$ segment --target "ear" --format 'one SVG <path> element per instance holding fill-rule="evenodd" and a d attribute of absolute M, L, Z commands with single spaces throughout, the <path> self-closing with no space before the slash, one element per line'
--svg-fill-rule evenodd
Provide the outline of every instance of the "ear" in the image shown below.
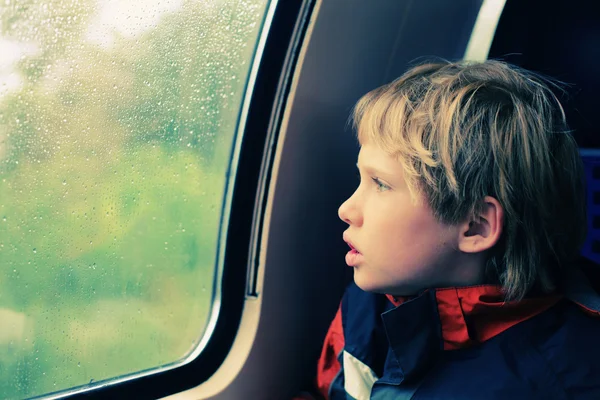
<path fill-rule="evenodd" d="M 486 196 L 483 200 L 484 205 L 481 212 L 477 215 L 465 222 L 459 231 L 460 235 L 458 239 L 458 249 L 466 253 L 477 253 L 485 251 L 493 247 L 499 240 L 503 231 L 504 219 L 504 210 L 500 203 L 494 197 Z"/>

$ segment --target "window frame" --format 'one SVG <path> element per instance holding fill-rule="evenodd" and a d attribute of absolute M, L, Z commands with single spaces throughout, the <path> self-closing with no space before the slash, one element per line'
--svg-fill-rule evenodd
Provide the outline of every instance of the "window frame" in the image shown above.
<path fill-rule="evenodd" d="M 147 374 L 137 377 L 120 377 L 59 392 L 43 394 L 35 398 L 54 399 L 62 398 L 85 399 L 125 398 L 150 399 L 161 398 L 190 389 L 208 380 L 222 364 L 235 340 L 241 319 L 245 300 L 256 296 L 255 277 L 258 264 L 258 250 L 262 229 L 263 213 L 270 182 L 270 174 L 281 118 L 289 92 L 296 62 L 314 5 L 316 0 L 270 0 L 265 15 L 265 22 L 258 40 L 265 36 L 264 47 L 255 53 L 254 71 L 251 70 L 238 120 L 238 125 L 229 172 L 229 180 L 224 204 L 217 263 L 222 269 L 221 274 L 217 273 L 214 279 L 222 278 L 220 282 L 216 282 L 213 298 L 213 326 L 209 336 L 196 358 L 178 367 L 155 371 L 149 370 Z"/>

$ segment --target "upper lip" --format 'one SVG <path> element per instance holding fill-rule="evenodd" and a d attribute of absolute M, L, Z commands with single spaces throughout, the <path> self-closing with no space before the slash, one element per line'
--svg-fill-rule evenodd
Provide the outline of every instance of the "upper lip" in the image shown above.
<path fill-rule="evenodd" d="M 353 244 L 348 237 L 348 235 L 345 231 L 343 235 L 343 240 L 347 243 L 352 250 L 355 250 L 360 253 L 360 252 Z"/>

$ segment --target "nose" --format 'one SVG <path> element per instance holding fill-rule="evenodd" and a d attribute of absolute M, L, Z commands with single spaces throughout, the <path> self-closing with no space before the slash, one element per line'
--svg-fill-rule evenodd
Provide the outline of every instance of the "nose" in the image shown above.
<path fill-rule="evenodd" d="M 352 196 L 345 201 L 338 209 L 338 215 L 340 219 L 350 225 L 360 226 L 362 223 L 362 217 L 356 203 L 356 191 Z"/>

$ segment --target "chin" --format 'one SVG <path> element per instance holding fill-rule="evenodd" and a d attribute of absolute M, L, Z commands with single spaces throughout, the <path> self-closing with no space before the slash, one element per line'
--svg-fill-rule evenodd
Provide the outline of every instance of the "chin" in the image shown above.
<path fill-rule="evenodd" d="M 354 283 L 362 290 L 368 292 L 382 294 L 390 294 L 396 296 L 412 296 L 418 293 L 420 290 L 413 287 L 415 285 L 410 285 L 399 283 L 392 285 L 387 282 L 380 282 L 364 276 L 355 269 L 354 274 Z"/>
<path fill-rule="evenodd" d="M 376 293 L 387 294 L 388 286 L 380 282 L 377 282 L 373 280 L 363 276 L 355 270 L 354 275 L 354 281 L 357 286 L 362 290 L 367 292 Z"/>

